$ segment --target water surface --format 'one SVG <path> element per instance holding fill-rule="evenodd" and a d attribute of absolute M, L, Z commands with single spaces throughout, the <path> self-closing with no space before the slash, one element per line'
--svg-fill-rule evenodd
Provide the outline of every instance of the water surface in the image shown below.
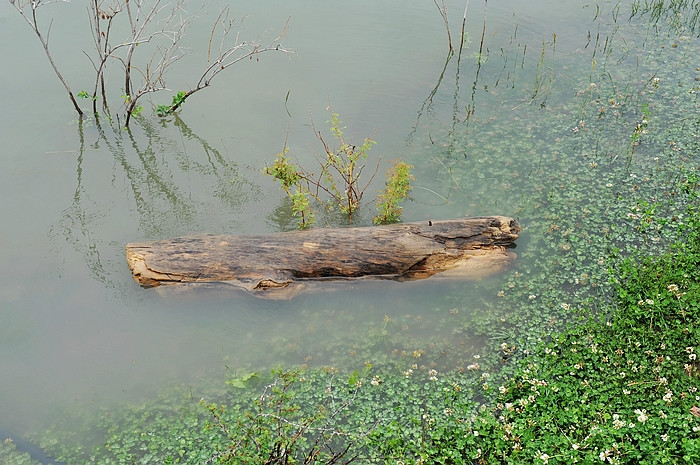
<path fill-rule="evenodd" d="M 445 65 L 448 48 L 444 25 L 432 1 L 263 1 L 233 6 L 232 15 L 246 16 L 243 36 L 276 35 L 288 20 L 287 44 L 297 55 L 271 54 L 234 66 L 206 90 L 189 99 L 179 114 L 159 121 L 147 101 L 145 114 L 127 132 L 90 118 L 79 122 L 32 33 L 8 3 L 0 4 L 1 71 L 5 89 L 0 124 L 2 142 L 0 283 L 0 425 L 19 432 L 53 421 L 52 407 L 117 405 L 154 396 L 163 385 L 180 382 L 201 390 L 236 371 L 266 369 L 277 364 L 332 363 L 342 354 L 381 358 L 397 347 L 377 345 L 377 354 L 367 354 L 356 341 L 391 324 L 406 334 L 403 350 L 421 346 L 420 340 L 440 340 L 446 346 L 475 348 L 451 327 L 430 325 L 452 310 L 460 325 L 488 310 L 482 303 L 497 301 L 496 292 L 511 275 L 497 276 L 478 284 L 426 280 L 414 283 L 354 282 L 283 302 L 256 299 L 241 293 L 187 289 L 145 290 L 134 284 L 124 258 L 125 243 L 200 233 L 252 234 L 277 232 L 295 227 L 281 190 L 261 172 L 286 143 L 301 163 L 310 163 L 321 148 L 310 127 L 309 111 L 319 129 L 326 130 L 328 102 L 348 126 L 346 134 L 358 140 L 370 136 L 379 142 L 371 151 L 386 161 L 399 157 L 415 165 L 416 186 L 403 218 L 408 221 L 491 214 L 516 216 L 526 227 L 517 247 L 522 267 L 539 238 L 528 236 L 527 223 L 534 213 L 529 173 L 560 166 L 560 154 L 542 150 L 553 130 L 540 123 L 555 112 L 571 111 L 570 124 L 557 129 L 564 138 L 578 122 L 575 109 L 567 108 L 589 84 L 595 58 L 604 63 L 606 39 L 624 34 L 617 46 L 628 47 L 617 64 L 607 64 L 616 76 L 634 74 L 650 31 L 642 22 L 616 21 L 609 3 L 583 5 L 578 1 L 494 2 L 470 2 L 464 51 Z M 78 2 L 45 6 L 44 25 L 53 17 L 51 51 L 76 92 L 91 85 L 89 63 L 81 51 L 92 46 L 82 4 Z M 225 2 L 213 2 L 200 13 L 186 38 L 191 52 L 168 77 L 173 93 L 196 82 L 214 17 Z M 458 40 L 464 3 L 448 1 L 453 40 Z M 513 154 L 489 151 L 490 142 L 512 140 Z M 369 208 L 358 221 L 368 225 L 373 214 Z M 169 103 L 169 92 L 152 103 Z M 336 220 L 321 215 L 320 227 Z M 478 53 L 486 16 L 482 55 Z M 378 178 L 369 191 L 382 188 Z"/>

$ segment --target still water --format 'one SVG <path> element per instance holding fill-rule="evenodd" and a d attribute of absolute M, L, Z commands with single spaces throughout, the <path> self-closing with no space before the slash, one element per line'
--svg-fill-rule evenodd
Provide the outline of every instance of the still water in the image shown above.
<path fill-rule="evenodd" d="M 460 187 L 459 196 L 451 197 L 444 187 L 448 168 L 429 154 L 470 109 L 477 116 L 472 130 L 488 131 L 490 118 L 530 118 L 536 126 L 538 112 L 527 108 L 574 97 L 569 87 L 555 84 L 558 74 L 585 74 L 591 70 L 591 34 L 606 37 L 614 31 L 610 2 L 585 5 L 578 1 L 494 2 L 471 1 L 467 14 L 467 38 L 457 71 L 455 58 L 445 68 L 448 46 L 444 23 L 431 0 L 302 1 L 212 2 L 199 11 L 185 40 L 190 52 L 167 77 L 171 91 L 155 97 L 129 131 L 102 130 L 89 118 L 79 123 L 35 36 L 7 2 L 0 3 L 0 75 L 5 89 L 0 117 L 0 223 L 0 425 L 20 433 L 52 420 L 52 407 L 116 404 L 147 398 L 169 383 L 183 383 L 197 389 L 236 371 L 267 369 L 281 363 L 333 363 L 333 354 L 354 351 L 352 335 L 407 315 L 427 322 L 456 295 L 465 302 L 461 317 L 470 319 L 469 301 L 493 297 L 502 275 L 479 284 L 424 281 L 415 283 L 355 282 L 281 302 L 256 299 L 248 295 L 206 290 L 144 290 L 133 282 L 124 258 L 125 243 L 200 233 L 248 234 L 277 232 L 295 227 L 281 190 L 261 171 L 286 144 L 302 163 L 312 162 L 320 148 L 310 126 L 309 117 L 325 132 L 328 102 L 348 126 L 345 134 L 358 140 L 370 136 L 378 142 L 372 151 L 385 162 L 399 156 L 416 166 L 413 200 L 405 205 L 404 221 L 491 214 L 515 216 L 526 226 L 528 202 L 502 190 L 507 180 L 480 177 Z M 160 120 L 151 113 L 152 104 L 168 103 L 173 92 L 191 87 L 199 76 L 213 22 L 224 5 L 230 5 L 233 17 L 245 17 L 241 37 L 274 36 L 289 22 L 285 44 L 296 54 L 271 53 L 235 65 L 186 103 L 178 116 Z M 51 46 L 55 60 L 76 92 L 91 86 L 92 68 L 82 51 L 92 47 L 86 11 L 81 1 L 43 6 L 43 25 L 52 17 Z M 449 1 L 448 10 L 453 40 L 457 48 L 465 2 Z M 510 168 L 525 182 L 530 164 Z M 518 251 L 528 250 L 527 228 L 518 243 Z M 437 332 L 423 326 L 409 338 Z M 373 212 L 367 212 L 359 222 L 368 225 Z M 369 191 L 376 192 L 382 181 L 374 181 Z M 482 60 L 477 57 L 484 32 Z M 321 226 L 334 220 L 321 217 Z"/>

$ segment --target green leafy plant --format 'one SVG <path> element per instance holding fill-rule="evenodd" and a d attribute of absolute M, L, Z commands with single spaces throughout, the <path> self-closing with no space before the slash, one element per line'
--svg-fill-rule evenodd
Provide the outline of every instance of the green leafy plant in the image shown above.
<path fill-rule="evenodd" d="M 357 370 L 353 373 L 346 387 L 335 382 L 337 370 L 328 368 L 309 375 L 314 381 L 322 383 L 324 395 L 318 391 L 319 384 L 311 383 L 304 373 L 296 370 L 288 371 L 277 370 L 273 372 L 273 381 L 265 386 L 261 395 L 257 396 L 248 407 L 240 405 L 232 411 L 225 405 L 200 401 L 210 415 L 209 428 L 217 429 L 228 438 L 228 443 L 213 455 L 206 463 L 233 464 L 285 464 L 289 463 L 318 464 L 346 464 L 355 461 L 361 452 L 364 440 L 374 429 L 375 425 L 370 424 L 353 431 L 343 427 L 362 386 Z M 362 374 L 368 374 L 368 365 Z"/>
<path fill-rule="evenodd" d="M 642 136 L 648 134 L 648 130 L 647 127 L 649 123 L 650 113 L 647 103 L 643 103 L 641 110 L 643 115 L 640 121 L 635 126 L 630 137 L 628 152 L 627 165 L 629 167 L 631 163 L 636 147 L 640 144 Z M 654 86 L 658 88 L 658 82 L 654 80 Z"/>
<path fill-rule="evenodd" d="M 474 423 L 486 425 L 480 432 L 485 438 L 479 445 L 488 462 L 501 460 L 547 462 L 554 459 L 559 463 L 697 463 L 700 457 L 700 411 L 697 407 L 700 370 L 697 355 L 700 338 L 700 218 L 696 205 L 690 204 L 688 225 L 692 231 L 686 239 L 661 256 L 640 256 L 621 260 L 612 272 L 617 288 L 617 300 L 603 321 L 592 321 L 554 336 L 550 342 L 542 344 L 533 356 L 524 361 L 514 376 L 500 387 L 495 402 L 498 422 L 488 414 Z"/>
<path fill-rule="evenodd" d="M 345 128 L 337 113 L 332 112 L 329 106 L 330 116 L 330 131 L 337 143 L 337 148 L 331 146 L 310 119 L 314 133 L 323 146 L 324 154 L 317 158 L 319 169 L 317 174 L 307 170 L 299 164 L 291 161 L 288 155 L 289 150 L 285 143 L 283 150 L 277 154 L 273 164 L 265 168 L 264 172 L 278 180 L 281 186 L 291 201 L 293 214 L 300 217 L 298 226 L 303 229 L 314 224 L 314 214 L 310 200 L 330 208 L 335 208 L 352 221 L 355 214 L 360 207 L 363 196 L 378 171 L 380 160 L 378 160 L 374 172 L 366 183 L 360 185 L 360 177 L 366 166 L 369 151 L 376 142 L 366 137 L 360 145 L 353 144 L 346 141 L 344 133 Z M 380 215 L 375 219 L 375 223 L 400 222 L 401 210 L 398 203 L 406 198 L 413 178 L 410 174 L 411 165 L 397 160 L 387 173 L 387 187 L 378 198 Z"/>
<path fill-rule="evenodd" d="M 83 90 L 77 94 L 77 97 L 83 99 L 91 99 L 96 102 L 97 98 L 96 96 L 91 96 L 87 91 Z"/>
<path fill-rule="evenodd" d="M 383 224 L 394 223 L 400 221 L 402 212 L 402 208 L 399 203 L 407 198 L 411 187 L 410 181 L 416 179 L 410 173 L 413 166 L 397 159 L 387 172 L 387 178 L 385 190 L 380 191 L 377 201 L 377 209 L 380 213 L 372 220 L 376 224 Z"/>
<path fill-rule="evenodd" d="M 156 114 L 161 117 L 169 115 L 182 106 L 189 94 L 184 91 L 180 91 L 172 97 L 172 101 L 170 105 L 158 105 L 156 109 Z"/>
<path fill-rule="evenodd" d="M 319 178 L 312 183 L 317 190 L 322 190 L 329 194 L 337 207 L 351 219 L 359 207 L 363 194 L 374 176 L 362 187 L 359 186 L 359 178 L 365 166 L 369 151 L 376 142 L 366 137 L 360 146 L 346 142 L 343 131 L 345 129 L 337 113 L 333 112 L 328 108 L 331 113 L 330 132 L 339 144 L 338 148 L 331 148 L 320 132 L 314 127 L 312 118 L 312 127 L 316 136 L 323 146 L 325 153 L 325 159 L 319 160 L 321 172 Z"/>
<path fill-rule="evenodd" d="M 287 156 L 288 149 L 286 145 L 282 152 L 278 153 L 274 163 L 270 166 L 265 168 L 265 173 L 272 176 L 279 181 L 281 186 L 291 201 L 293 214 L 300 217 L 298 224 L 300 229 L 305 229 L 313 225 L 315 220 L 314 215 L 309 203 L 310 192 L 307 184 L 302 183 L 304 173 L 299 172 L 297 166 L 292 163 Z"/>

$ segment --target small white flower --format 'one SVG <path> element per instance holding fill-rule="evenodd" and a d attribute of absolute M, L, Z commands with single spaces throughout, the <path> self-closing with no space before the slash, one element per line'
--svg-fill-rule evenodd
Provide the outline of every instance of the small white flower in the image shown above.
<path fill-rule="evenodd" d="M 647 421 L 648 420 L 648 416 L 646 414 L 646 410 L 642 409 L 643 410 L 637 409 L 633 412 L 637 415 L 638 422 L 643 423 Z"/>
<path fill-rule="evenodd" d="M 661 437 L 662 441 L 667 442 L 668 440 L 668 435 L 666 434 L 662 434 Z"/>
<path fill-rule="evenodd" d="M 530 299 L 528 300 L 532 300 L 536 299 L 536 295 L 531 294 L 528 298 Z"/>
<path fill-rule="evenodd" d="M 662 399 L 666 402 L 669 403 L 672 401 L 673 395 L 672 391 L 671 390 L 667 390 L 666 394 L 664 395 Z"/>

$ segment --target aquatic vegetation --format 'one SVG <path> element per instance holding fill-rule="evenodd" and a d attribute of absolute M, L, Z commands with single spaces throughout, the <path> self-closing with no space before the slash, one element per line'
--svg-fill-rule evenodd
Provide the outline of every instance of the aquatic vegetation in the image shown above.
<path fill-rule="evenodd" d="M 242 457 L 281 457 L 282 447 L 293 446 L 300 461 L 311 454 L 322 430 L 335 435 L 333 446 L 366 463 L 568 463 L 696 463 L 700 458 L 697 387 L 700 314 L 698 216 L 700 121 L 697 114 L 696 43 L 675 29 L 667 35 L 638 30 L 639 51 L 613 47 L 620 39 L 619 23 L 612 22 L 611 40 L 592 38 L 586 51 L 562 57 L 546 42 L 534 63 L 525 65 L 525 46 L 515 46 L 519 75 L 506 77 L 515 58 L 506 51 L 508 69 L 485 56 L 466 98 L 456 86 L 440 95 L 457 94 L 446 118 L 453 126 L 422 120 L 411 140 L 430 140 L 411 161 L 424 185 L 448 201 L 435 207 L 436 213 L 490 214 L 495 210 L 518 218 L 524 227 L 514 268 L 503 276 L 478 284 L 478 294 L 458 283 L 434 284 L 440 291 L 424 298 L 430 313 L 416 315 L 404 310 L 399 291 L 388 302 L 378 293 L 370 304 L 381 310 L 369 322 L 353 315 L 355 301 L 311 305 L 297 314 L 306 323 L 307 338 L 270 327 L 269 357 L 302 369 L 252 377 L 240 376 L 217 392 L 170 397 L 146 406 L 126 407 L 99 418 L 90 428 L 104 435 L 93 450 L 80 450 L 79 441 L 54 441 L 79 463 L 180 463 L 235 458 L 225 455 L 236 444 Z M 273 384 L 288 377 L 276 405 L 271 397 L 259 402 Z M 330 319 L 347 330 L 333 338 L 314 338 L 327 331 Z M 343 408 L 336 425 L 328 426 L 330 401 Z M 281 171 L 291 181 L 297 170 Z M 265 450 L 253 444 L 258 434 Z M 415 201 L 429 203 L 414 191 Z"/>
<path fill-rule="evenodd" d="M 0 463 L 16 465 L 37 465 L 40 463 L 31 458 L 29 454 L 18 451 L 11 438 L 1 438 L 0 443 Z"/>
<path fill-rule="evenodd" d="M 405 463 L 590 463 L 696 463 L 700 457 L 699 362 L 700 322 L 700 210 L 696 201 L 688 207 L 686 220 L 677 227 L 688 235 L 666 253 L 656 257 L 643 254 L 618 260 L 609 275 L 615 280 L 615 302 L 605 306 L 601 315 L 535 344 L 527 357 L 512 364 L 509 371 L 492 372 L 478 353 L 464 369 L 443 371 L 427 360 L 422 349 L 406 355 L 410 365 L 383 363 L 379 369 L 367 362 L 353 373 L 333 367 L 287 371 L 275 370 L 268 375 L 247 374 L 233 378 L 228 392 L 201 403 L 199 412 L 194 399 L 175 398 L 160 405 L 127 409 L 101 418 L 101 428 L 108 433 L 105 446 L 88 453 L 65 452 L 83 463 L 193 463 L 276 463 L 281 460 L 308 463 L 385 463 L 399 460 Z M 499 347 L 503 364 L 518 348 L 503 342 Z M 700 186 L 695 178 L 691 196 L 694 202 L 700 197 Z M 391 322 L 385 317 L 384 330 Z"/>
<path fill-rule="evenodd" d="M 609 463 L 695 463 L 700 457 L 700 434 L 695 406 L 698 402 L 697 383 L 699 373 L 695 355 L 700 338 L 697 327 L 700 316 L 700 241 L 700 220 L 698 204 L 689 206 L 687 223 L 678 228 L 691 233 L 668 252 L 656 257 L 635 254 L 635 258 L 621 259 L 611 272 L 616 288 L 614 302 L 605 307 L 602 317 L 574 327 L 542 343 L 520 364 L 514 376 L 501 385 L 493 399 L 498 421 L 487 415 L 475 421 L 488 440 L 480 445 L 486 457 L 537 462 L 543 455 L 563 463 L 600 460 Z M 697 201 L 697 181 L 693 198 Z"/>
<path fill-rule="evenodd" d="M 407 198 L 408 194 L 412 187 L 411 180 L 416 180 L 410 173 L 412 165 L 396 160 L 387 172 L 387 178 L 385 190 L 380 191 L 377 201 L 377 209 L 380 213 L 372 220 L 376 224 L 385 224 L 399 222 L 401 218 L 402 210 L 399 203 Z"/>
<path fill-rule="evenodd" d="M 330 131 L 339 147 L 331 147 L 315 126 L 312 117 L 311 124 L 315 135 L 323 146 L 324 154 L 317 158 L 319 171 L 315 173 L 291 161 L 288 155 L 289 150 L 285 143 L 282 152 L 278 153 L 273 164 L 265 168 L 264 172 L 272 176 L 278 181 L 292 203 L 292 213 L 300 218 L 297 225 L 301 229 L 309 228 L 315 221 L 314 211 L 309 203 L 310 198 L 322 207 L 338 210 L 351 221 L 359 208 L 364 194 L 377 172 L 381 159 L 378 160 L 374 172 L 364 185 L 360 185 L 360 176 L 365 169 L 369 151 L 376 142 L 366 137 L 361 144 L 353 144 L 345 140 L 343 123 L 330 108 Z M 400 221 L 401 209 L 397 203 L 405 200 L 411 187 L 410 182 L 413 178 L 410 173 L 411 165 L 397 160 L 387 173 L 386 187 L 377 198 L 377 207 L 380 213 L 375 219 L 375 224 L 386 224 Z M 329 202 L 322 194 L 330 198 Z"/>

